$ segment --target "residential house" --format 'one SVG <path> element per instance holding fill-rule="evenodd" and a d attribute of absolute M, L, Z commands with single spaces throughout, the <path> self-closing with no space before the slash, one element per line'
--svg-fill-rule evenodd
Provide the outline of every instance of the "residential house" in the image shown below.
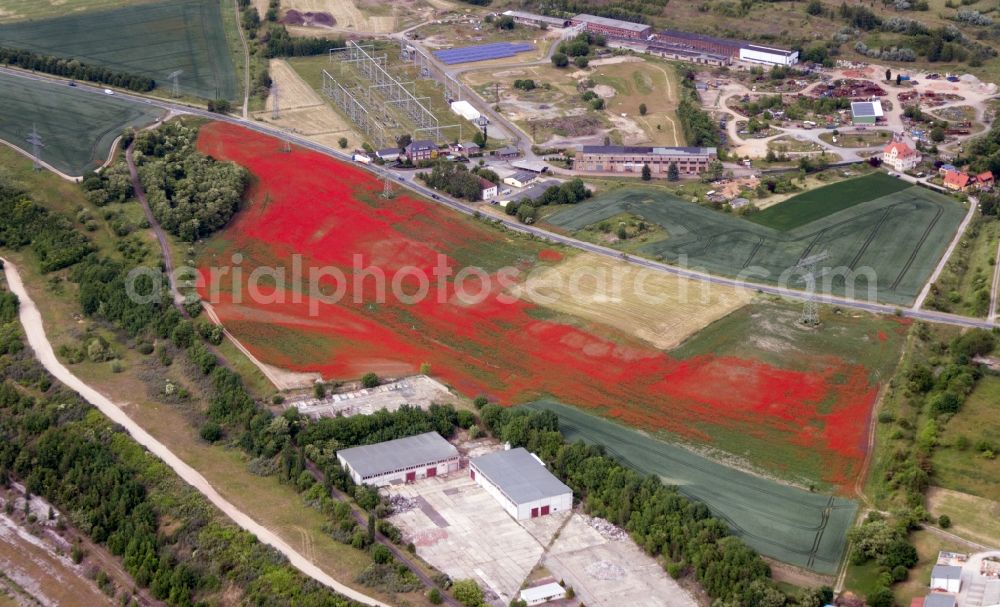
<path fill-rule="evenodd" d="M 883 148 L 882 162 L 892 167 L 897 171 L 904 172 L 913 168 L 921 161 L 921 154 L 908 146 L 905 142 L 899 141 L 894 141 Z"/>
<path fill-rule="evenodd" d="M 945 188 L 955 191 L 963 192 L 967 190 L 972 181 L 972 177 L 968 173 L 955 170 L 951 171 L 945 171 L 943 179 L 943 184 Z"/>
<path fill-rule="evenodd" d="M 481 189 L 481 200 L 486 201 L 496 198 L 498 195 L 498 185 L 480 176 L 479 180 Z"/>
<path fill-rule="evenodd" d="M 431 160 L 437 158 L 438 152 L 438 147 L 434 142 L 427 140 L 415 140 L 405 147 L 405 154 L 408 160 L 413 163 L 417 163 L 421 161 Z"/>
<path fill-rule="evenodd" d="M 975 185 L 978 190 L 984 191 L 991 190 L 994 185 L 994 177 L 991 171 L 986 171 L 975 176 Z"/>

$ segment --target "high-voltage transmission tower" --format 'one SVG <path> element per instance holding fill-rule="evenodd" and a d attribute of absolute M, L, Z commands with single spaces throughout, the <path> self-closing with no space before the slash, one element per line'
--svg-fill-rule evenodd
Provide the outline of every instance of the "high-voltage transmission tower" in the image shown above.
<path fill-rule="evenodd" d="M 805 290 L 807 296 L 804 303 L 802 315 L 799 320 L 800 324 L 809 327 L 816 327 L 820 324 L 818 304 L 813 298 L 817 292 L 817 284 L 822 272 L 817 273 L 817 265 L 830 257 L 829 252 L 824 252 L 801 259 L 796 266 L 803 271 L 803 278 L 805 282 Z"/>
<path fill-rule="evenodd" d="M 41 155 L 41 149 L 45 147 L 41 136 L 37 131 L 36 125 L 33 125 L 32 131 L 25 140 L 32 146 L 32 151 L 33 165 L 35 170 L 40 170 L 42 167 L 40 153 Z"/>
<path fill-rule="evenodd" d="M 172 95 L 175 99 L 176 98 L 180 97 L 179 76 L 183 74 L 183 70 L 175 70 L 168 75 L 167 78 L 171 83 Z"/>
<path fill-rule="evenodd" d="M 383 178 L 383 189 L 382 198 L 387 199 L 391 199 L 393 196 L 393 189 L 391 177 L 390 173 L 386 171 Z"/>

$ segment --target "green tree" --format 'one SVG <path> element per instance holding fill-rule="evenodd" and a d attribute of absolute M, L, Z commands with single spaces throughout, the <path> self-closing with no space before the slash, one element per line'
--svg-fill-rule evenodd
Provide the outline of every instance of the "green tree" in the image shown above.
<path fill-rule="evenodd" d="M 642 181 L 650 181 L 652 177 L 651 170 L 647 162 L 643 166 L 641 174 Z"/>
<path fill-rule="evenodd" d="M 368 372 L 362 376 L 361 381 L 361 385 L 365 388 L 374 388 L 380 384 L 380 379 L 376 373 L 372 372 Z"/>
<path fill-rule="evenodd" d="M 884 586 L 882 586 L 877 588 L 866 597 L 866 602 L 869 607 L 892 607 L 894 603 L 894 594 L 890 589 Z"/>
<path fill-rule="evenodd" d="M 667 177 L 668 181 L 676 182 L 680 180 L 679 170 L 675 162 L 671 162 L 668 168 Z"/>
<path fill-rule="evenodd" d="M 821 0 L 810 0 L 807 6 L 806 10 L 808 14 L 816 16 L 822 14 L 824 10 Z"/>
<path fill-rule="evenodd" d="M 372 561 L 377 564 L 389 564 L 392 560 L 392 555 L 390 550 L 385 546 L 381 544 L 375 544 L 371 551 Z"/>
<path fill-rule="evenodd" d="M 943 514 L 938 517 L 938 525 L 943 529 L 948 529 L 951 525 L 951 518 L 947 515 Z"/>
<path fill-rule="evenodd" d="M 466 607 L 482 607 L 484 595 L 480 587 L 472 580 L 465 579 L 456 581 L 451 589 L 453 597 Z"/>
<path fill-rule="evenodd" d="M 346 137 L 342 137 L 338 139 L 338 144 L 341 149 L 346 149 L 348 146 L 348 140 Z"/>
<path fill-rule="evenodd" d="M 647 113 L 647 107 L 645 103 L 641 103 L 638 109 L 641 116 L 645 116 Z"/>
<path fill-rule="evenodd" d="M 222 428 L 217 422 L 209 420 L 202 427 L 200 431 L 200 437 L 208 442 L 213 443 L 221 439 L 223 432 Z"/>
<path fill-rule="evenodd" d="M 583 69 L 588 67 L 589 63 L 589 59 L 585 56 L 576 56 L 573 61 L 577 68 Z"/>
<path fill-rule="evenodd" d="M 443 603 L 443 598 L 441 593 L 438 588 L 434 587 L 428 592 L 427 596 L 430 603 L 434 605 L 439 605 Z"/>
<path fill-rule="evenodd" d="M 568 56 L 564 53 L 558 52 L 552 55 L 551 61 L 554 66 L 558 68 L 564 68 L 568 66 L 569 62 Z"/>
<path fill-rule="evenodd" d="M 931 140 L 937 143 L 943 142 L 945 138 L 945 130 L 938 125 L 931 130 L 930 135 Z"/>

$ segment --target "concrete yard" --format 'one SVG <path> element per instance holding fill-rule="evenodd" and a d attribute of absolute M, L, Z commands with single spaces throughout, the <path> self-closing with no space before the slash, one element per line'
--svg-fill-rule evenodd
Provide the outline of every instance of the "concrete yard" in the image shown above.
<path fill-rule="evenodd" d="M 654 558 L 647 555 L 630 539 L 610 539 L 590 525 L 585 516 L 575 513 L 545 554 L 542 563 L 554 577 L 573 587 L 580 602 L 590 607 L 617 607 L 623 605 L 635 607 L 697 607 L 697 602 L 668 575 Z"/>
<path fill-rule="evenodd" d="M 492 590 L 502 605 L 507 605 L 543 555 L 544 549 L 570 515 L 563 513 L 519 522 L 510 517 L 497 502 L 469 477 L 467 469 L 444 477 L 426 479 L 407 485 L 390 486 L 387 491 L 416 501 L 417 507 L 405 512 L 394 514 L 389 520 L 403 531 L 405 539 L 414 543 L 419 556 L 454 579 L 473 579 L 487 591 Z"/>
<path fill-rule="evenodd" d="M 388 519 L 402 530 L 405 540 L 414 542 L 419 556 L 454 579 L 473 579 L 485 590 L 491 605 L 505 606 L 515 597 L 530 575 L 534 578 L 541 567 L 574 588 L 578 601 L 590 607 L 618 607 L 622 605 L 641 607 L 697 607 L 697 602 L 668 575 L 654 558 L 647 555 L 621 530 L 600 519 L 594 519 L 574 511 L 517 522 L 507 514 L 498 503 L 469 477 L 467 469 L 453 474 L 385 488 L 390 495 L 405 497 L 409 507 Z"/>
<path fill-rule="evenodd" d="M 301 400 L 287 401 L 286 407 L 296 407 L 300 413 L 316 418 L 331 417 L 341 414 L 348 416 L 363 414 L 368 415 L 382 409 L 394 411 L 405 404 L 425 408 L 432 404 L 447 404 L 455 402 L 457 398 L 441 383 L 425 375 L 418 375 L 368 389 L 362 389 L 344 393 L 331 394 L 321 400 L 313 398 Z"/>

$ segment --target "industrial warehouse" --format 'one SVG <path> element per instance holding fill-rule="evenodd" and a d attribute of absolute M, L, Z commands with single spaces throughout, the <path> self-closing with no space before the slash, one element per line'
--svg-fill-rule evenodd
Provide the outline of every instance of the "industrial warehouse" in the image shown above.
<path fill-rule="evenodd" d="M 664 30 L 657 33 L 651 45 L 650 51 L 655 51 L 659 54 L 672 50 L 694 53 L 703 53 L 717 61 L 722 60 L 728 63 L 734 60 L 761 64 L 790 66 L 798 63 L 798 51 L 766 46 L 744 41 L 728 39 L 674 30 Z"/>
<path fill-rule="evenodd" d="M 496 499 L 508 514 L 518 520 L 534 518 L 572 509 L 572 491 L 547 470 L 541 460 L 523 448 L 499 451 L 472 459 L 470 463 L 470 476 L 492 496 Z"/>
<path fill-rule="evenodd" d="M 676 164 L 679 174 L 684 175 L 698 175 L 708 168 L 708 164 L 718 155 L 715 147 L 669 147 L 584 145 L 574 161 L 574 168 L 580 171 L 603 173 L 641 173 L 644 166 L 649 166 L 652 176 L 665 176 L 671 164 Z"/>
<path fill-rule="evenodd" d="M 572 25 L 583 25 L 585 30 L 589 32 L 613 38 L 638 39 L 645 40 L 652 34 L 652 26 L 648 25 L 586 14 L 580 14 L 572 18 Z"/>
<path fill-rule="evenodd" d="M 356 447 L 342 450 L 337 453 L 337 457 L 342 467 L 348 472 L 355 483 L 376 486 L 381 486 L 444 475 L 458 470 L 460 466 L 459 453 L 455 447 L 435 432 L 428 432 L 423 434 L 370 445 Z"/>

